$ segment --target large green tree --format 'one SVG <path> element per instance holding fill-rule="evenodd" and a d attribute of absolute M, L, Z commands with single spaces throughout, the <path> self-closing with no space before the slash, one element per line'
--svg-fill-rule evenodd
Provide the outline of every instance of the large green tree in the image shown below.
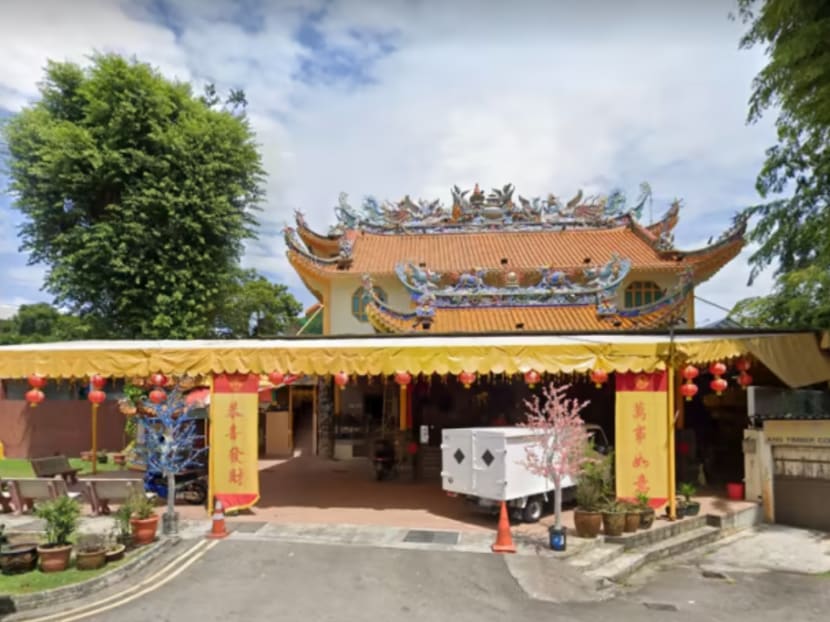
<path fill-rule="evenodd" d="M 285 333 L 296 321 L 298 315 L 302 310 L 302 305 L 292 296 L 284 285 L 271 283 L 252 269 L 238 272 L 236 277 L 228 286 L 224 305 L 219 315 L 219 327 L 230 337 L 240 338 L 251 337 L 271 337 Z"/>
<path fill-rule="evenodd" d="M 830 270 L 830 0 L 738 0 L 739 14 L 749 29 L 741 40 L 742 47 L 765 46 L 769 61 L 753 81 L 748 121 L 757 122 L 767 111 L 776 110 L 777 144 L 768 149 L 756 185 L 764 202 L 746 210 L 758 220 L 749 237 L 760 246 L 750 259 L 753 279 L 765 268 L 772 265 L 777 279 L 771 296 L 740 302 L 733 314 L 748 324 L 801 327 L 830 327 L 830 300 L 827 275 Z"/>
<path fill-rule="evenodd" d="M 262 196 L 263 169 L 255 138 L 244 113 L 245 95 L 237 90 L 222 104 L 211 87 L 205 96 L 195 96 L 188 84 L 167 80 L 149 65 L 114 55 L 97 54 L 86 68 L 72 63 L 49 62 L 40 89 L 40 99 L 9 120 L 2 129 L 8 146 L 11 187 L 17 208 L 27 217 L 21 231 L 22 247 L 34 262 L 47 266 L 45 285 L 57 304 L 108 329 L 106 335 L 124 338 L 192 338 L 214 336 L 229 292 L 235 289 L 244 240 L 256 236 L 256 208 Z"/>

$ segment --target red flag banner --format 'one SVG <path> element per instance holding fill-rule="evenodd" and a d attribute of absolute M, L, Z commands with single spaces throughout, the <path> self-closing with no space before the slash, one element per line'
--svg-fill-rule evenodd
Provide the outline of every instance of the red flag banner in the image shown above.
<path fill-rule="evenodd" d="M 210 454 L 214 497 L 220 501 L 225 511 L 249 508 L 259 500 L 258 464 L 258 422 L 259 376 L 254 374 L 221 374 L 214 377 L 213 394 L 210 407 L 211 435 Z"/>
<path fill-rule="evenodd" d="M 617 498 L 632 499 L 641 493 L 649 496 L 651 507 L 660 507 L 666 503 L 668 495 L 668 448 L 669 438 L 667 422 L 668 397 L 667 392 L 667 375 L 665 371 L 651 373 L 616 373 L 616 406 L 615 421 L 616 431 L 615 454 Z"/>

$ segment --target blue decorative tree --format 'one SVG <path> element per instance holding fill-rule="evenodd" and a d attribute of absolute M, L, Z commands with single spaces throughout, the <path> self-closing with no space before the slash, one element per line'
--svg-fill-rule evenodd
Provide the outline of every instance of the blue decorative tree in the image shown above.
<path fill-rule="evenodd" d="M 167 481 L 166 491 L 157 487 L 153 491 L 167 498 L 167 511 L 163 522 L 165 533 L 176 533 L 175 497 L 176 493 L 176 476 L 188 470 L 204 468 L 201 459 L 208 450 L 207 444 L 203 443 L 204 435 L 200 433 L 197 423 L 198 419 L 193 417 L 194 405 L 188 404 L 183 394 L 176 389 L 169 394 L 158 388 L 150 393 L 150 399 L 146 400 L 144 413 L 139 416 L 143 431 L 143 439 L 136 446 L 135 452 L 139 461 L 146 466 L 145 486 L 152 481 L 154 474 L 161 474 Z"/>

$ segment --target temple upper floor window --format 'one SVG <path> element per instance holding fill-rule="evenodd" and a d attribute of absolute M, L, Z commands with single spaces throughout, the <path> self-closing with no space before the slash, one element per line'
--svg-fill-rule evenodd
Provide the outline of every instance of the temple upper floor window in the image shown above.
<path fill-rule="evenodd" d="M 626 288 L 625 293 L 624 304 L 625 308 L 634 308 L 654 303 L 658 301 L 663 297 L 665 292 L 654 281 L 634 281 Z"/>
<path fill-rule="evenodd" d="M 354 291 L 352 298 L 352 314 L 359 322 L 367 322 L 368 318 L 366 312 L 366 307 L 370 300 L 369 294 L 361 287 Z M 383 302 L 387 302 L 387 293 L 381 288 L 377 286 L 373 288 L 376 297 Z"/>

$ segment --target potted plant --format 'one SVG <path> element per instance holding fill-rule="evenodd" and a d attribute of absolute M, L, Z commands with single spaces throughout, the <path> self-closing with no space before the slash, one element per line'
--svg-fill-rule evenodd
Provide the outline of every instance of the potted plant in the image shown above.
<path fill-rule="evenodd" d="M 155 512 L 155 505 L 142 490 L 137 490 L 133 492 L 128 501 L 128 506 L 130 510 L 130 521 L 132 540 L 137 545 L 142 545 L 152 543 L 156 536 L 158 524 L 158 516 Z"/>
<path fill-rule="evenodd" d="M 126 463 L 126 455 L 122 453 L 114 453 L 112 456 L 113 463 L 120 466 L 124 466 Z"/>
<path fill-rule="evenodd" d="M 93 452 L 91 451 L 81 451 L 80 456 L 81 460 L 87 462 L 92 462 L 93 458 Z"/>
<path fill-rule="evenodd" d="M 637 498 L 637 502 L 640 513 L 640 529 L 648 529 L 652 526 L 655 519 L 655 510 L 649 504 L 649 497 L 643 493 L 638 493 Z"/>
<path fill-rule="evenodd" d="M 72 549 L 69 539 L 77 528 L 81 512 L 79 504 L 75 500 L 63 496 L 36 506 L 35 512 L 38 517 L 46 521 L 46 544 L 37 547 L 42 572 L 53 572 L 65 570 L 68 566 Z"/>
<path fill-rule="evenodd" d="M 131 546 L 132 542 L 132 529 L 131 525 L 132 511 L 129 502 L 120 506 L 114 514 L 114 524 L 113 529 L 117 542 L 127 547 Z"/>
<path fill-rule="evenodd" d="M 97 462 L 100 464 L 106 464 L 108 461 L 108 456 L 106 452 L 106 450 L 99 450 L 97 456 Z"/>
<path fill-rule="evenodd" d="M 621 505 L 625 513 L 624 526 L 624 532 L 629 533 L 636 532 L 640 526 L 641 518 L 641 512 L 638 504 L 630 502 L 623 502 Z"/>
<path fill-rule="evenodd" d="M 5 534 L 5 525 L 0 523 L 0 573 L 7 575 L 31 571 L 36 567 L 37 559 L 37 545 L 34 543 L 27 543 L 9 544 L 8 538 Z"/>
<path fill-rule="evenodd" d="M 577 484 L 575 496 L 577 505 L 574 511 L 574 523 L 578 538 L 594 538 L 598 536 L 602 526 L 602 515 L 601 511 L 603 500 L 600 486 L 589 476 L 582 476 Z"/>
<path fill-rule="evenodd" d="M 104 537 L 99 534 L 83 534 L 78 537 L 75 547 L 75 565 L 78 570 L 94 570 L 104 566 L 107 559 L 106 555 L 107 549 Z"/>
<path fill-rule="evenodd" d="M 118 528 L 115 528 L 109 532 L 106 542 L 106 551 L 105 555 L 107 563 L 118 561 L 124 557 L 126 546 L 121 540 Z"/>
<path fill-rule="evenodd" d="M 692 501 L 691 497 L 698 491 L 693 484 L 687 482 L 682 484 L 679 488 L 679 492 L 683 499 L 685 508 L 684 515 L 687 516 L 697 516 L 700 510 L 700 503 L 696 501 Z"/>
<path fill-rule="evenodd" d="M 626 512 L 624 507 L 614 499 L 610 499 L 606 504 L 602 511 L 603 529 L 606 536 L 621 536 L 624 530 L 626 521 Z"/>

